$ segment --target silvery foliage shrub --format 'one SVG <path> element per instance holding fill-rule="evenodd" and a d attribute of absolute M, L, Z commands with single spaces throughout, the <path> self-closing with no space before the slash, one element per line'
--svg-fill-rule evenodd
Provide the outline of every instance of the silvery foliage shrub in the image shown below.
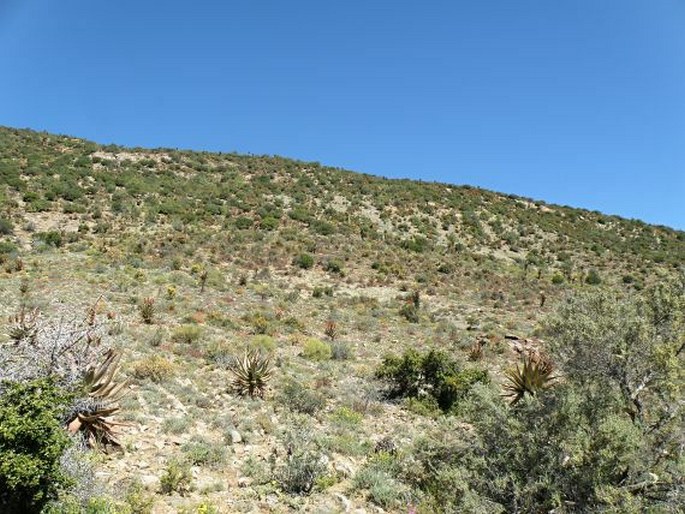
<path fill-rule="evenodd" d="M 96 321 L 92 315 L 80 316 L 75 315 L 66 308 L 54 318 L 47 318 L 39 314 L 35 320 L 35 327 L 24 337 L 0 345 L 0 382 L 23 382 L 39 378 L 51 377 L 57 385 L 71 391 L 77 389 L 87 370 L 96 365 L 107 348 L 103 346 L 102 340 L 106 333 L 106 327 Z"/>
<path fill-rule="evenodd" d="M 306 495 L 311 493 L 319 477 L 325 473 L 327 468 L 327 459 L 323 454 L 317 441 L 313 438 L 311 429 L 306 419 L 295 415 L 293 426 L 284 436 L 284 444 L 286 448 L 286 461 L 276 468 L 275 477 L 284 491 L 291 494 Z"/>

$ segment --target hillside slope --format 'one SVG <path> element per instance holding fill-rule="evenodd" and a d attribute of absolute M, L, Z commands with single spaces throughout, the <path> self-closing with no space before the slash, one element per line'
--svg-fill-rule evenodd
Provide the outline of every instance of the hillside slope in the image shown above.
<path fill-rule="evenodd" d="M 470 504 L 474 512 L 503 512 L 511 507 L 472 478 L 479 474 L 457 466 L 476 430 L 467 415 L 478 410 L 465 400 L 470 391 L 499 414 L 488 421 L 502 433 L 523 426 L 540 405 L 532 403 L 517 411 L 501 398 L 507 371 L 524 356 L 547 359 L 550 317 L 578 295 L 611 295 L 606 316 L 648 316 L 628 303 L 677 277 L 685 262 L 685 232 L 592 212 L 461 186 L 386 179 L 275 157 L 103 146 L 76 138 L 0 127 L 0 315 L 9 321 L 0 332 L 0 358 L 18 349 L 12 341 L 37 325 L 39 334 L 55 334 L 53 323 L 83 323 L 101 328 L 102 348 L 115 347 L 122 355 L 122 375 L 131 382 L 117 415 L 122 450 L 96 459 L 92 469 L 104 489 L 91 489 L 124 512 L 409 512 L 450 512 Z M 448 392 L 431 397 L 438 386 L 416 386 L 416 396 L 389 401 L 386 380 L 396 363 L 385 355 L 432 350 Z M 269 355 L 274 369 L 263 398 L 239 396 L 232 386 L 231 364 L 249 348 Z M 635 369 L 644 357 L 668 367 L 668 394 L 680 394 L 682 351 L 672 354 L 683 329 L 682 313 L 652 318 L 673 324 L 654 333 L 669 346 L 630 357 Z M 581 449 L 568 451 L 579 477 L 600 464 L 580 457 L 593 443 L 582 438 L 604 429 L 625 435 L 626 447 L 643 449 L 613 410 L 603 426 L 583 425 L 568 437 Z M 605 348 L 621 323 L 577 331 L 590 338 L 600 334 Z M 602 485 L 596 497 L 621 510 L 628 498 Z M 491 478 L 512 498 L 519 494 L 543 501 L 542 484 L 523 477 L 540 490 L 533 495 Z M 636 324 L 625 340 L 641 342 L 653 334 L 649 327 Z M 641 485 L 656 468 L 639 468 L 631 478 Z M 675 506 L 683 497 L 674 493 L 661 503 Z M 562 512 L 592 511 L 570 502 Z M 628 479 L 597 471 L 623 487 Z M 681 419 L 667 408 L 665 426 Z M 422 358 L 410 353 L 404 365 L 412 367 Z M 570 413 L 580 401 L 560 401 Z M 676 299 L 659 304 L 680 310 Z"/>

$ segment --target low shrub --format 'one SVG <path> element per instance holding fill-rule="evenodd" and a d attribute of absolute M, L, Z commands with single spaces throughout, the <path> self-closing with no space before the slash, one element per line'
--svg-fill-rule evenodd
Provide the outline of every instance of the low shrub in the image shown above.
<path fill-rule="evenodd" d="M 317 361 L 329 360 L 332 356 L 332 349 L 330 345 L 316 338 L 308 338 L 304 345 L 303 354 L 307 359 Z"/>
<path fill-rule="evenodd" d="M 191 344 L 199 340 L 201 336 L 202 332 L 201 328 L 195 325 L 191 324 L 185 324 L 178 327 L 172 332 L 171 337 L 172 341 L 179 344 Z"/>
<path fill-rule="evenodd" d="M 315 414 L 325 406 L 326 400 L 322 395 L 304 386 L 298 381 L 291 379 L 286 382 L 279 397 L 280 401 L 293 411 L 311 415 Z"/>
<path fill-rule="evenodd" d="M 276 342 L 271 336 L 263 334 L 259 334 L 252 337 L 248 346 L 252 349 L 261 351 L 266 352 L 273 352 L 276 348 Z"/>
<path fill-rule="evenodd" d="M 176 460 L 171 460 L 167 465 L 162 476 L 160 478 L 160 493 L 168 495 L 174 493 L 184 496 L 192 491 L 192 475 L 190 467 L 187 463 Z"/>
<path fill-rule="evenodd" d="M 5 218 L 0 218 L 0 235 L 11 235 L 13 232 L 13 225 L 10 220 L 9 220 Z"/>
<path fill-rule="evenodd" d="M 153 355 L 132 364 L 132 373 L 135 378 L 143 380 L 149 380 L 153 382 L 158 383 L 168 379 L 174 375 L 175 367 L 172 362 L 158 355 Z"/>
<path fill-rule="evenodd" d="M 301 253 L 293 260 L 293 264 L 303 269 L 309 269 L 313 267 L 314 263 L 314 259 L 312 255 L 307 253 Z"/>
<path fill-rule="evenodd" d="M 391 398 L 420 398 L 428 396 L 433 398 L 444 412 L 451 410 L 469 391 L 474 384 L 489 382 L 488 371 L 474 368 L 464 368 L 456 361 L 451 359 L 444 352 L 432 350 L 423 354 L 411 349 L 400 356 L 386 356 L 376 373 L 376 377 L 387 381 L 390 387 L 386 394 Z"/>

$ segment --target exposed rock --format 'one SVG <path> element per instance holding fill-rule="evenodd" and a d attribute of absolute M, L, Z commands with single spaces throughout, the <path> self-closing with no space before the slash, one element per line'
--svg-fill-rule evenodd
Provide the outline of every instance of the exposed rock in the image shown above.
<path fill-rule="evenodd" d="M 232 444 L 236 444 L 242 442 L 242 437 L 240 433 L 236 430 L 231 430 L 230 435 L 231 440 Z"/>

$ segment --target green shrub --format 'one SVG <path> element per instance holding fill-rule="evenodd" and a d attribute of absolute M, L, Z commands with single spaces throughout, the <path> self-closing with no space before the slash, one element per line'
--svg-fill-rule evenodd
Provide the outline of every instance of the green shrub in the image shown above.
<path fill-rule="evenodd" d="M 190 324 L 185 324 L 178 327 L 172 332 L 171 337 L 172 341 L 176 343 L 183 344 L 191 344 L 199 340 L 202 334 L 202 329 L 196 325 Z"/>
<path fill-rule="evenodd" d="M 240 230 L 245 230 L 251 228 L 253 225 L 253 220 L 247 217 L 242 216 L 244 217 L 240 217 L 236 218 L 234 222 L 236 227 Z"/>
<path fill-rule="evenodd" d="M 602 280 L 599 274 L 596 269 L 591 269 L 585 278 L 585 283 L 591 285 L 598 285 L 602 283 Z"/>
<path fill-rule="evenodd" d="M 364 467 L 355 474 L 353 481 L 353 487 L 358 490 L 367 491 L 369 500 L 379 506 L 385 509 L 397 509 L 406 504 L 410 497 L 410 491 L 408 486 L 402 483 L 393 477 L 386 471 L 372 467 Z"/>
<path fill-rule="evenodd" d="M 464 397 L 476 383 L 487 383 L 489 380 L 487 371 L 479 369 L 469 368 L 463 369 L 459 363 L 451 359 L 443 352 L 432 350 L 423 354 L 411 349 L 400 356 L 387 356 L 375 373 L 378 378 L 386 380 L 389 384 L 389 389 L 387 393 L 390 398 L 420 398 L 426 396 L 433 397 L 441 409 L 446 412 L 450 410 Z"/>
<path fill-rule="evenodd" d="M 131 514 L 151 514 L 154 504 L 154 497 L 146 491 L 145 487 L 141 482 L 136 480 L 126 488 L 124 499 L 129 509 Z"/>
<path fill-rule="evenodd" d="M 335 231 L 335 227 L 330 223 L 325 221 L 319 220 L 315 220 L 311 223 L 310 228 L 316 233 L 322 235 L 332 235 Z"/>
<path fill-rule="evenodd" d="M 553 275 L 551 280 L 552 284 L 557 285 L 564 283 L 564 276 L 560 273 L 558 272 Z"/>
<path fill-rule="evenodd" d="M 333 296 L 333 289 L 330 287 L 320 287 L 318 286 L 313 289 L 312 294 L 313 298 L 320 298 L 324 296 L 325 295 L 331 297 Z"/>
<path fill-rule="evenodd" d="M 184 496 L 192 490 L 192 475 L 190 467 L 187 463 L 182 462 L 178 460 L 171 460 L 167 465 L 162 476 L 160 478 L 160 493 L 165 494 L 179 493 L 179 495 Z"/>
<path fill-rule="evenodd" d="M 306 495 L 311 493 L 319 477 L 323 475 L 325 471 L 325 466 L 322 461 L 321 456 L 315 449 L 306 448 L 294 448 L 287 462 L 277 473 L 277 477 L 283 490 L 291 494 Z"/>
<path fill-rule="evenodd" d="M 685 276 L 675 281 L 665 281 L 639 296 L 595 291 L 569 297 L 546 322 L 546 337 L 564 378 L 555 387 L 535 396 L 526 395 L 513 407 L 504 400 L 499 387 L 478 384 L 460 405 L 461 420 L 445 420 L 433 436 L 422 439 L 412 450 L 412 468 L 405 471 L 407 480 L 429 495 L 432 512 L 549 512 L 556 509 L 571 514 L 602 512 L 630 513 L 682 511 L 682 450 L 664 450 L 681 448 L 685 413 L 673 407 L 682 401 L 685 385 L 683 342 L 685 335 Z M 469 429 L 458 428 L 465 422 Z"/>
<path fill-rule="evenodd" d="M 0 235 L 11 235 L 13 232 L 13 225 L 10 220 L 9 220 L 5 218 L 0 218 Z"/>
<path fill-rule="evenodd" d="M 320 394 L 304 386 L 299 382 L 293 379 L 289 379 L 282 388 L 282 392 L 279 397 L 280 401 L 292 410 L 298 412 L 306 414 L 313 415 L 324 407 L 326 402 L 325 398 Z"/>
<path fill-rule="evenodd" d="M 186 459 L 193 465 L 198 465 L 217 466 L 226 462 L 226 449 L 223 444 L 210 443 L 204 440 L 198 438 L 194 438 L 182 446 L 181 449 L 186 455 Z"/>
<path fill-rule="evenodd" d="M 324 266 L 325 271 L 332 273 L 342 274 L 342 270 L 343 266 L 341 262 L 337 260 L 333 259 L 329 259 L 331 260 L 327 260 Z"/>
<path fill-rule="evenodd" d="M 308 338 L 304 344 L 303 355 L 308 359 L 317 361 L 328 360 L 332 358 L 332 350 L 330 345 L 316 338 Z"/>
<path fill-rule="evenodd" d="M 300 254 L 294 259 L 293 264 L 303 269 L 308 269 L 312 268 L 314 264 L 314 260 L 313 256 L 307 253 Z"/>
<path fill-rule="evenodd" d="M 63 242 L 63 238 L 61 233 L 57 231 L 50 231 L 46 232 L 40 232 L 35 234 L 36 238 L 47 246 L 51 246 L 57 248 L 62 246 Z"/>
<path fill-rule="evenodd" d="M 267 216 L 260 221 L 260 228 L 265 230 L 272 231 L 278 228 L 279 224 L 279 220 L 272 216 Z"/>
<path fill-rule="evenodd" d="M 17 249 L 16 245 L 10 242 L 2 241 L 0 241 L 0 255 L 6 255 L 16 253 L 18 249 Z"/>
<path fill-rule="evenodd" d="M 273 352 L 276 348 L 276 342 L 271 336 L 263 334 L 260 334 L 253 336 L 248 346 L 252 349 L 258 350 L 266 352 Z"/>
<path fill-rule="evenodd" d="M 65 395 L 56 388 L 51 381 L 43 379 L 24 383 L 5 384 L 0 399 L 0 511 L 5 512 L 39 512 L 44 505 L 57 497 L 59 491 L 69 485 L 68 479 L 60 468 L 60 458 L 71 442 L 60 421 L 67 401 Z"/>

